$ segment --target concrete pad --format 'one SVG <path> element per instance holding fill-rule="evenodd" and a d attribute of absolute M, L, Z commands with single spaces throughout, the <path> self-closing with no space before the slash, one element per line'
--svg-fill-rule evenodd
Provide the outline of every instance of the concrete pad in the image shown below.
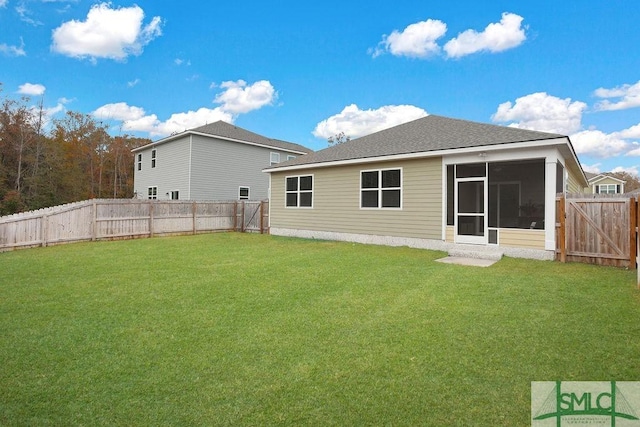
<path fill-rule="evenodd" d="M 473 258 L 465 257 L 449 256 L 444 258 L 438 259 L 435 261 L 443 263 L 462 265 L 481 267 L 488 267 L 492 265 L 497 262 L 497 260 L 487 259 Z"/>

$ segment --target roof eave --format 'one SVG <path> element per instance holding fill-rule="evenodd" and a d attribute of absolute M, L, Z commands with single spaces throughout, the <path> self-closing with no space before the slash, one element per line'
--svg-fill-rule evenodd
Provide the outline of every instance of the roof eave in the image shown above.
<path fill-rule="evenodd" d="M 388 155 L 339 160 L 302 164 L 287 166 L 275 166 L 263 169 L 263 172 L 268 173 L 330 167 L 347 165 L 373 163 L 384 161 L 404 160 L 444 156 L 454 154 L 459 154 L 522 148 L 532 147 L 533 142 L 535 147 L 558 145 L 560 140 L 565 140 L 575 163 L 579 170 L 582 177 L 586 184 L 586 178 L 569 140 L 567 136 L 560 136 L 556 138 L 550 138 L 542 143 L 540 140 L 530 141 L 524 141 L 512 143 L 501 143 L 471 147 L 447 149 Z"/>
<path fill-rule="evenodd" d="M 167 143 L 186 136 L 193 135 L 219 139 L 239 143 L 282 151 L 302 155 L 309 153 L 299 150 L 295 150 L 266 144 L 262 144 L 254 142 L 237 139 L 216 135 L 188 130 L 179 134 L 173 135 L 144 146 L 132 149 L 131 152 L 141 151 L 145 149 Z"/>

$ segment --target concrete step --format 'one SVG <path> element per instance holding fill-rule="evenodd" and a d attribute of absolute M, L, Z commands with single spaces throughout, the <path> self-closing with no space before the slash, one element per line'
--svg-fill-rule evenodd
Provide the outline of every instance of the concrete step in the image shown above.
<path fill-rule="evenodd" d="M 448 254 L 451 257 L 469 258 L 476 259 L 480 259 L 498 261 L 503 257 L 503 252 L 495 249 L 480 247 L 461 247 L 463 246 L 449 249 Z"/>

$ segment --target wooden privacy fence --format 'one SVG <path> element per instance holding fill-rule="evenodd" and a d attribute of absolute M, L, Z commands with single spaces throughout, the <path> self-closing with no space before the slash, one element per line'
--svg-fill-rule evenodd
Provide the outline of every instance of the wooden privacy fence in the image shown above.
<path fill-rule="evenodd" d="M 557 218 L 556 259 L 565 262 L 580 262 L 621 267 L 636 268 L 637 246 L 638 203 L 635 197 L 615 196 L 602 196 L 590 197 L 584 195 L 557 196 L 556 203 Z"/>
<path fill-rule="evenodd" d="M 191 234 L 221 231 L 268 232 L 268 201 L 169 201 L 125 199 L 97 199 L 8 216 L 0 217 L 0 251 L 23 247 L 44 246 L 61 243 L 94 240 L 145 237 L 173 234 Z"/>

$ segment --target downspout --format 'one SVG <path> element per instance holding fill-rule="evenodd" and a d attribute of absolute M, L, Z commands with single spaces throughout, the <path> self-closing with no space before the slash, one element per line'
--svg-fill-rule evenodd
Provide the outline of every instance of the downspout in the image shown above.
<path fill-rule="evenodd" d="M 192 170 L 192 139 L 193 137 L 190 133 L 189 138 L 189 150 L 188 171 L 188 183 L 187 200 L 191 200 L 191 192 Z"/>

